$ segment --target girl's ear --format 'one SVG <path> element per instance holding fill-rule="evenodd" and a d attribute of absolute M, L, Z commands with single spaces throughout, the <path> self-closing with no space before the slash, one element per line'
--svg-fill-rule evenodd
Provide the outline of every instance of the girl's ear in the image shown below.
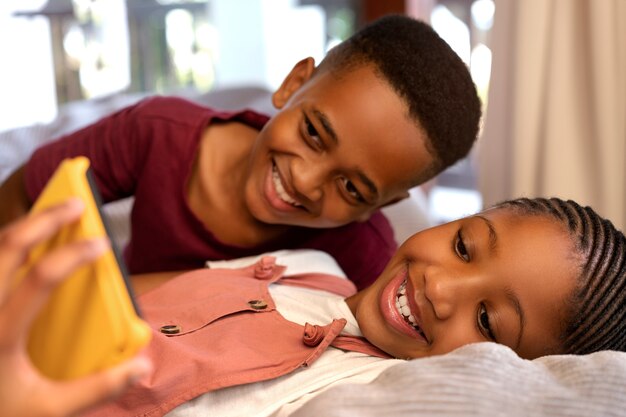
<path fill-rule="evenodd" d="M 285 78 L 279 88 L 272 94 L 272 102 L 275 108 L 279 109 L 283 107 L 294 93 L 306 82 L 310 79 L 315 69 L 315 61 L 311 56 L 300 61 L 296 64 Z"/>

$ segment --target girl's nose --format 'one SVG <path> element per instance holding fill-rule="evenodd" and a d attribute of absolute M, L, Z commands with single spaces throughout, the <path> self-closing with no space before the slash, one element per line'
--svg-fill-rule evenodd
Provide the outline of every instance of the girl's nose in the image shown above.
<path fill-rule="evenodd" d="M 455 312 L 464 299 L 468 298 L 470 290 L 469 286 L 464 279 L 441 266 L 428 266 L 425 272 L 425 282 L 424 295 L 432 305 L 437 319 L 444 320 L 450 318 Z"/>

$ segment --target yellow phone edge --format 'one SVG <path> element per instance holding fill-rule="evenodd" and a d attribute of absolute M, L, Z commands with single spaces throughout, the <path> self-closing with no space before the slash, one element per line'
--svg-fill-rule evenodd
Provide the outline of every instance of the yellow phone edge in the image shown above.
<path fill-rule="evenodd" d="M 92 263 L 80 267 L 55 289 L 33 323 L 28 339 L 28 351 L 33 364 L 45 375 L 53 379 L 65 380 L 87 375 L 113 366 L 133 356 L 149 343 L 153 332 L 148 325 L 140 316 L 122 258 L 112 242 L 110 249 Z M 27 262 L 17 274 L 22 278 L 36 261 L 55 247 L 82 239 L 107 236 L 107 229 L 100 212 L 100 198 L 95 184 L 90 183 L 89 160 L 85 157 L 76 157 L 62 161 L 31 209 L 32 214 L 73 197 L 83 199 L 85 209 L 79 220 L 71 225 L 67 225 L 52 238 L 32 249 Z"/>

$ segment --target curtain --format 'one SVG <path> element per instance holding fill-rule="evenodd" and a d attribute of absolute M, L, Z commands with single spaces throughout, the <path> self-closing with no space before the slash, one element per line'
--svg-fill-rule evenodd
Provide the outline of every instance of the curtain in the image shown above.
<path fill-rule="evenodd" d="M 612 220 L 617 227 L 623 229 L 626 224 L 626 0 L 496 0 L 496 11 L 491 41 L 493 57 L 491 82 L 483 131 L 478 143 L 480 189 L 486 206 L 505 199 L 519 197 L 555 196 L 575 200 L 582 204 L 590 205 L 600 214 Z"/>

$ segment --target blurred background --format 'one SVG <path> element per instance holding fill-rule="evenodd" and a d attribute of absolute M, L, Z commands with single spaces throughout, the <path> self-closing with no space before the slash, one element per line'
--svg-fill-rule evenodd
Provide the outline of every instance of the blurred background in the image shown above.
<path fill-rule="evenodd" d="M 96 100 L 113 95 L 142 93 L 181 94 L 190 91 L 204 93 L 242 87 L 274 90 L 296 61 L 309 55 L 320 61 L 328 50 L 370 21 L 389 13 L 403 13 L 429 22 L 468 65 L 484 105 L 483 129 L 472 154 L 421 188 L 434 223 L 473 213 L 497 201 L 518 196 L 561 196 L 589 204 L 623 228 L 626 218 L 626 103 L 626 24 L 626 0 L 161 0 L 5 0 L 0 3 L 0 132 L 54 121 L 65 106 L 84 100 Z"/>

